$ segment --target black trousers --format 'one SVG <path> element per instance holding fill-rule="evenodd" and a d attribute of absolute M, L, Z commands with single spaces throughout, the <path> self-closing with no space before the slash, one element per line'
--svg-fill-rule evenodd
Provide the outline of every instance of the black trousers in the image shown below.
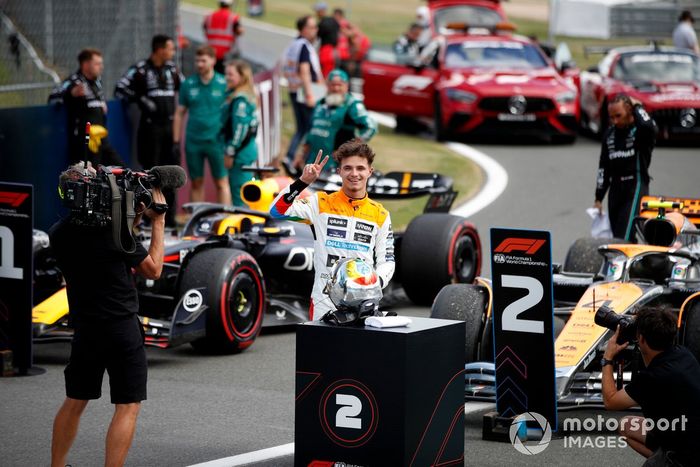
<path fill-rule="evenodd" d="M 86 150 L 88 159 L 96 169 L 98 165 L 113 166 L 125 166 L 121 157 L 109 142 L 108 138 L 102 138 L 98 152 L 95 154 L 85 148 L 84 137 L 76 137 L 70 136 L 68 143 L 68 158 L 71 165 L 85 160 L 86 154 Z"/>
<path fill-rule="evenodd" d="M 180 165 L 179 155 L 173 155 L 172 122 L 157 123 L 151 122 L 147 119 L 142 119 L 139 125 L 137 136 L 137 151 L 138 161 L 144 169 L 149 169 L 155 166 L 170 165 Z M 177 210 L 175 190 L 170 189 L 168 190 L 163 190 L 164 195 L 169 208 L 165 215 L 166 226 L 173 227 L 176 225 L 175 216 Z"/>
<path fill-rule="evenodd" d="M 615 179 L 611 183 L 608 195 L 608 207 L 611 226 L 614 237 L 628 240 L 632 240 L 634 236 L 633 222 L 639 211 L 641 198 L 649 193 L 649 185 L 635 176 L 625 180 Z"/>

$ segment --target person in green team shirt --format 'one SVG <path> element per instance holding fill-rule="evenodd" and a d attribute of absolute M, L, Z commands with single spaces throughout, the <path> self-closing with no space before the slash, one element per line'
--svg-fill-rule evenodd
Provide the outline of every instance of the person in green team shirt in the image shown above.
<path fill-rule="evenodd" d="M 220 109 L 225 100 L 226 84 L 224 76 L 213 71 L 216 58 L 214 48 L 205 45 L 196 50 L 195 65 L 198 73 L 189 77 L 181 85 L 179 96 L 179 104 L 173 121 L 173 149 L 179 156 L 181 130 L 183 119 L 189 113 L 185 135 L 186 142 L 185 147 L 186 162 L 191 181 L 191 201 L 196 202 L 204 201 L 204 160 L 208 160 L 216 186 L 218 203 L 230 204 L 231 198 L 226 170 L 224 163 L 224 151 L 219 138 L 219 131 L 221 126 Z"/>
<path fill-rule="evenodd" d="M 257 160 L 258 154 L 256 140 L 258 121 L 256 114 L 256 97 L 251 67 L 245 62 L 241 60 L 235 60 L 226 64 L 225 75 L 227 86 L 227 94 L 221 117 L 222 125 L 221 131 L 223 142 L 225 146 L 225 165 L 228 170 L 228 175 L 231 194 L 234 206 L 244 206 L 240 191 L 244 183 L 254 178 L 253 172 L 243 170 L 244 166 L 253 165 Z"/>
<path fill-rule="evenodd" d="M 304 155 L 298 157 L 294 164 L 297 169 L 301 168 L 304 164 L 312 163 L 320 149 L 325 154 L 331 154 L 344 143 L 358 137 L 365 142 L 369 141 L 377 131 L 377 125 L 373 118 L 369 115 L 363 103 L 349 92 L 349 81 L 347 73 L 339 69 L 335 69 L 329 73 L 327 80 L 328 86 L 328 93 L 324 98 L 320 99 L 314 108 L 311 120 L 311 129 L 307 136 Z M 331 159 L 323 170 L 335 170 L 337 164 Z"/>

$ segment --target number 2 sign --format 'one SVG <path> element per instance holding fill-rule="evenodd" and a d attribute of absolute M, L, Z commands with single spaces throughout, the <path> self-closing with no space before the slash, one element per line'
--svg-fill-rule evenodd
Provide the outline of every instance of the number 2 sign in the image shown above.
<path fill-rule="evenodd" d="M 497 398 L 497 408 L 500 416 L 516 416 L 526 412 L 536 412 L 546 417 L 553 426 L 557 427 L 554 355 L 551 244 L 549 232 L 502 229 L 493 228 L 491 232 L 493 287 L 493 311 Z"/>

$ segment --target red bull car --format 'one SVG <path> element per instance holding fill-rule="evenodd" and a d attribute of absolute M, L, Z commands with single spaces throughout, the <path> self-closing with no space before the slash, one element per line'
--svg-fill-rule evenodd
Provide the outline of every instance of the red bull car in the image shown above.
<path fill-rule="evenodd" d="M 580 78 L 581 122 L 583 128 L 602 135 L 608 125 L 607 104 L 614 95 L 624 93 L 640 101 L 646 110 L 656 122 L 659 129 L 658 138 L 665 140 L 680 140 L 700 142 L 700 59 L 690 51 L 673 48 L 652 45 L 648 46 L 619 47 L 608 50 L 598 65 L 582 73 Z"/>
<path fill-rule="evenodd" d="M 408 57 L 377 49 L 371 52 L 368 60 L 362 64 L 365 104 L 368 109 L 395 114 L 398 121 L 407 118 L 431 119 L 437 140 L 459 135 L 529 135 L 544 136 L 559 142 L 574 142 L 579 116 L 578 91 L 573 81 L 563 69 L 559 70 L 536 43 L 525 37 L 511 34 L 513 25 L 501 24 L 485 27 L 475 26 L 464 23 L 446 23 L 441 29 L 452 33 L 436 36 L 418 57 Z"/>

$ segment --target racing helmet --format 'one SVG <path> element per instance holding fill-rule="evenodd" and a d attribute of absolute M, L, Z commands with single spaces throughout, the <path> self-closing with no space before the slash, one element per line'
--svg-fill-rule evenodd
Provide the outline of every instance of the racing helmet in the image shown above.
<path fill-rule="evenodd" d="M 364 303 L 371 302 L 377 305 L 382 297 L 382 289 L 379 277 L 372 266 L 362 259 L 356 258 L 351 259 L 347 258 L 339 260 L 335 265 L 327 289 L 327 293 L 335 306 L 340 309 L 359 309 Z"/>

